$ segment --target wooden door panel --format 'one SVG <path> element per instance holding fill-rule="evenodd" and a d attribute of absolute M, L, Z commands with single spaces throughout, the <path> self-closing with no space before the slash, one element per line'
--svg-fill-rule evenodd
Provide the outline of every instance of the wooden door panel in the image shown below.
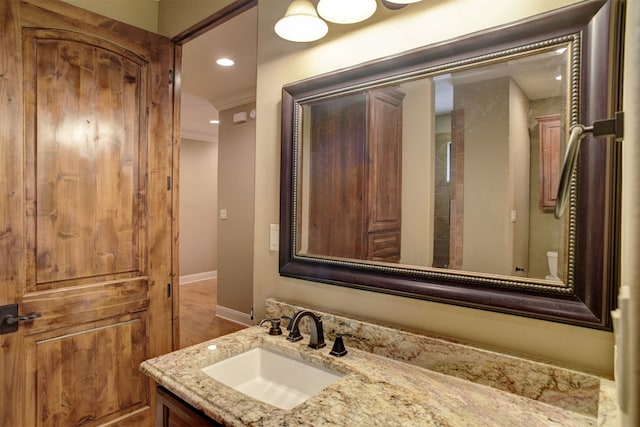
<path fill-rule="evenodd" d="M 350 258 L 363 258 L 366 254 L 366 189 L 367 166 L 366 161 L 366 107 L 364 95 L 351 95 L 330 100 L 312 106 L 310 117 L 313 121 L 310 138 L 311 142 L 308 178 L 309 182 L 309 191 L 303 193 L 309 194 L 308 253 Z M 328 235 L 325 230 L 333 230 Z"/>
<path fill-rule="evenodd" d="M 370 92 L 369 108 L 370 130 L 369 160 L 371 165 L 368 191 L 369 195 L 369 213 L 368 232 L 376 232 L 400 229 L 401 225 L 402 131 L 402 99 L 404 95 L 391 91 L 378 90 Z"/>
<path fill-rule="evenodd" d="M 367 259 L 375 261 L 390 262 L 396 263 L 399 262 L 400 256 L 400 231 L 393 231 L 389 232 L 383 232 L 369 233 L 368 238 L 368 255 Z"/>
<path fill-rule="evenodd" d="M 21 327 L 25 334 L 40 333 L 47 330 L 67 327 L 79 324 L 92 322 L 125 314 L 138 312 L 148 309 L 149 303 L 148 294 L 148 281 L 144 278 L 116 281 L 64 288 L 27 294 L 23 300 L 23 311 L 27 313 L 38 312 L 43 316 L 36 321 L 24 323 Z"/>
<path fill-rule="evenodd" d="M 167 183 L 173 172 L 172 103 L 174 90 L 169 78 L 173 62 L 173 46 L 168 39 L 97 15 L 56 0 L 0 0 L 0 118 L 0 166 L 4 172 L 0 185 L 0 304 L 18 304 L 19 314 L 38 312 L 42 317 L 21 323 L 17 332 L 0 336 L 0 366 L 3 385 L 0 389 L 0 426 L 69 425 L 149 426 L 153 417 L 153 395 L 149 380 L 138 371 L 143 360 L 172 350 L 173 319 L 171 286 L 174 276 L 172 255 L 173 193 Z"/>
<path fill-rule="evenodd" d="M 50 338 L 34 340 L 36 367 L 37 411 L 37 426 L 84 425 L 96 425 L 114 418 L 148 403 L 148 382 L 141 377 L 138 370 L 139 364 L 146 358 L 145 333 L 145 317 L 140 317 L 117 321 L 104 325 L 90 325 L 89 329 L 79 331 L 75 330 L 63 331 L 61 335 Z"/>
<path fill-rule="evenodd" d="M 539 206 L 542 211 L 553 211 L 555 208 L 557 193 L 559 185 L 560 171 L 562 155 L 561 143 L 562 139 L 562 132 L 560 115 L 550 115 L 537 118 L 538 122 L 539 165 Z"/>
<path fill-rule="evenodd" d="M 28 246 L 34 251 L 35 277 L 27 282 L 35 289 L 55 287 L 57 281 L 139 270 L 141 262 L 140 238 L 144 203 L 139 203 L 146 185 L 143 177 L 145 154 L 138 151 L 146 146 L 146 136 L 140 132 L 145 116 L 140 98 L 141 90 L 147 83 L 147 68 L 144 62 L 130 53 L 100 40 L 94 40 L 69 31 L 29 30 L 24 32 L 25 83 L 30 89 L 26 94 L 26 120 L 34 126 L 26 139 L 27 152 L 34 164 L 27 181 L 27 192 L 35 202 L 30 223 L 32 241 Z"/>
<path fill-rule="evenodd" d="M 134 312 L 144 312 L 149 308 L 148 279 L 145 275 L 144 230 L 147 144 L 145 107 L 142 99 L 148 80 L 146 62 L 126 50 L 100 39 L 70 31 L 24 29 L 25 121 L 32 125 L 25 138 L 27 162 L 26 195 L 30 213 L 27 217 L 27 283 L 22 308 L 24 312 L 37 312 L 43 315 L 38 321 L 24 324 L 23 334 L 39 334 L 73 328 L 73 333 L 43 340 L 35 338 L 34 362 L 37 425 L 90 425 L 123 415 L 149 403 L 146 383 L 138 370 L 140 362 L 148 357 L 144 320 L 122 323 L 115 317 Z M 103 324 L 95 330 L 95 321 Z"/>

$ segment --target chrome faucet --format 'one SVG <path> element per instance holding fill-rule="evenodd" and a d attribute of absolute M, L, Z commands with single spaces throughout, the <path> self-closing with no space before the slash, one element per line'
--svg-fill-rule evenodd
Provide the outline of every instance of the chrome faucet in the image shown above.
<path fill-rule="evenodd" d="M 294 315 L 289 324 L 290 333 L 286 339 L 292 342 L 295 342 L 303 339 L 303 338 L 299 330 L 299 323 L 303 317 L 308 316 L 313 320 L 310 330 L 310 340 L 309 347 L 316 349 L 321 348 L 325 346 L 322 321 L 320 317 L 312 312 L 307 310 L 303 310 Z"/>

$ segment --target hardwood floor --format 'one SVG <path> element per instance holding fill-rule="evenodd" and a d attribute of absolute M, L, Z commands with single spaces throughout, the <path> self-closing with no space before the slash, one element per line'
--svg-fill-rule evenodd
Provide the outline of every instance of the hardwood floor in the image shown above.
<path fill-rule="evenodd" d="M 237 331 L 245 328 L 247 326 L 241 324 L 217 317 L 216 315 L 217 295 L 217 279 L 209 279 L 201 281 L 180 285 L 180 348 L 182 348 Z"/>

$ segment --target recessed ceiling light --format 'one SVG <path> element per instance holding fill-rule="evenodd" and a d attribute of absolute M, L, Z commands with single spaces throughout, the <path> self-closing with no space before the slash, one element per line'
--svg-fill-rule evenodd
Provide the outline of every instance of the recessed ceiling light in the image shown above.
<path fill-rule="evenodd" d="M 215 120 L 210 120 L 209 123 L 214 124 L 219 124 L 220 122 L 221 121 L 217 120 L 213 119 Z"/>
<path fill-rule="evenodd" d="M 225 58 L 220 58 L 216 60 L 216 63 L 221 66 L 230 67 L 228 66 L 233 66 L 235 63 L 232 59 L 224 57 Z"/>

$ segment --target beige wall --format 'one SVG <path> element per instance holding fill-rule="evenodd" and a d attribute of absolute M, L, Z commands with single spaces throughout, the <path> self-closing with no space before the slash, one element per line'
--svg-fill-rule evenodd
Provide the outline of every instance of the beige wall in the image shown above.
<path fill-rule="evenodd" d="M 226 209 L 228 220 L 218 219 L 218 305 L 243 313 L 248 314 L 253 306 L 254 198 L 254 175 L 256 136 L 256 122 L 251 119 L 243 123 L 233 123 L 233 114 L 240 112 L 248 112 L 255 107 L 255 102 L 220 112 L 218 179 L 218 209 Z"/>
<path fill-rule="evenodd" d="M 530 141 L 528 127 L 529 99 L 519 86 L 512 80 L 510 80 L 509 99 L 509 146 L 510 160 L 511 204 L 509 208 L 516 212 L 515 222 L 511 223 L 513 231 L 513 256 L 510 274 L 521 275 L 527 277 L 529 270 L 528 262 L 529 244 L 529 183 L 531 179 L 530 174 Z M 520 273 L 516 272 L 516 266 L 526 271 Z"/>
<path fill-rule="evenodd" d="M 561 99 L 556 97 L 531 101 L 531 114 L 529 126 L 531 137 L 531 156 L 530 163 L 531 167 L 530 198 L 531 212 L 530 219 L 530 240 L 529 265 L 530 277 L 544 278 L 549 274 L 546 251 L 558 251 L 558 276 L 562 278 L 564 274 L 564 227 L 556 220 L 552 211 L 542 211 L 539 207 L 540 182 L 537 178 L 540 172 L 539 143 L 539 133 L 537 117 L 556 114 L 566 111 Z M 561 152 L 564 153 L 564 145 Z M 536 231 L 543 230 L 543 232 Z"/>
<path fill-rule="evenodd" d="M 435 137 L 435 117 L 428 112 L 434 111 L 433 83 L 430 79 L 403 85 L 400 89 L 407 94 L 403 99 L 402 144 L 402 166 L 401 247 L 401 256 L 400 263 L 414 265 L 431 266 L 433 261 L 434 223 L 434 199 Z M 409 114 L 412 112 L 421 112 L 421 114 Z"/>
<path fill-rule="evenodd" d="M 63 0 L 63 1 L 146 30 L 161 34 L 170 38 L 180 33 L 232 3 L 235 0 Z"/>
<path fill-rule="evenodd" d="M 149 31 L 157 33 L 158 29 L 159 2 L 156 0 L 63 0 L 63 1 L 74 5 L 111 18 Z"/>
<path fill-rule="evenodd" d="M 528 269 L 529 235 L 529 153 L 530 149 L 527 118 L 529 111 L 529 99 L 511 78 L 506 77 L 463 85 L 456 85 L 454 89 L 454 109 L 464 110 L 464 196 L 463 269 L 469 271 L 525 276 Z M 497 101 L 489 104 L 483 101 L 490 96 Z M 525 272 L 516 273 L 516 267 L 522 268 Z"/>
<path fill-rule="evenodd" d="M 210 16 L 217 11 L 232 3 L 235 0 L 159 0 L 159 15 L 157 23 L 158 33 L 171 38 Z M 130 3 L 142 0 L 122 0 Z M 157 3 L 157 0 L 151 0 L 153 1 Z"/>
<path fill-rule="evenodd" d="M 273 35 L 273 25 L 278 17 L 272 10 L 279 6 L 284 13 L 288 1 L 259 2 L 259 23 L 256 157 L 254 295 L 258 320 L 263 314 L 265 298 L 272 297 L 399 325 L 404 327 L 455 338 L 482 346 L 553 361 L 581 369 L 611 375 L 613 359 L 613 337 L 611 333 L 566 325 L 411 299 L 280 277 L 278 273 L 278 255 L 268 250 L 269 224 L 278 221 L 279 195 L 280 103 L 282 85 L 287 83 L 457 36 L 512 21 L 575 2 L 571 0 L 497 0 L 492 3 L 491 13 L 487 13 L 485 0 L 457 0 L 421 2 L 401 10 L 385 21 L 352 30 L 336 40 L 329 36 L 326 41 L 302 46 L 279 40 Z M 455 22 L 455 25 L 441 25 L 445 22 Z M 274 52 L 283 52 L 278 57 Z"/>
<path fill-rule="evenodd" d="M 213 271 L 217 271 L 217 221 L 216 217 L 217 207 L 218 179 L 217 175 L 218 155 L 218 143 L 193 140 L 182 138 L 180 152 L 180 193 L 179 197 L 180 209 L 179 227 L 180 235 L 180 248 L 179 271 L 181 276 Z"/>
<path fill-rule="evenodd" d="M 510 197 L 509 144 L 509 102 L 493 102 L 488 106 L 484 101 L 489 95 L 495 99 L 509 100 L 509 78 L 500 78 L 482 82 L 454 86 L 454 110 L 464 110 L 464 191 L 463 196 L 464 206 L 463 247 L 462 270 L 503 274 L 510 274 L 513 255 L 512 227 L 509 222 Z"/>
<path fill-rule="evenodd" d="M 621 426 L 631 427 L 640 425 L 640 361 L 640 322 L 640 167 L 640 123 L 637 119 L 640 114 L 640 81 L 637 71 L 640 66 L 640 53 L 637 47 L 640 43 L 640 1 L 629 1 L 627 5 L 627 12 L 624 73 L 625 78 L 624 91 L 625 130 L 623 162 L 621 244 L 621 284 L 630 292 L 622 317 L 626 319 L 625 332 L 627 339 L 624 347 L 618 349 L 618 366 L 621 370 L 623 366 L 627 369 L 620 372 L 620 377 L 625 379 L 621 388 L 626 399 L 622 400 Z"/>

